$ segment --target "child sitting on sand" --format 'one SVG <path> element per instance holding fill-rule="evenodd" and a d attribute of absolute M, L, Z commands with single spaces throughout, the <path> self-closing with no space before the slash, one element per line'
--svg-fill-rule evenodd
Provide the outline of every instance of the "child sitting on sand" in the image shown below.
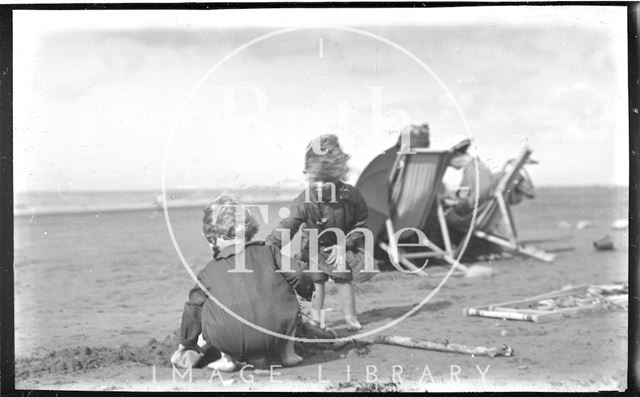
<path fill-rule="evenodd" d="M 258 224 L 252 213 L 231 197 L 223 196 L 213 201 L 204 211 L 203 233 L 214 253 L 214 257 L 198 275 L 198 281 L 228 310 L 254 325 L 282 335 L 294 336 L 299 314 L 299 306 L 295 291 L 305 299 L 310 300 L 313 292 L 313 283 L 296 261 L 291 261 L 292 272 L 277 272 L 281 267 L 281 255 L 279 250 L 260 241 L 250 241 L 258 230 Z M 183 312 L 179 348 L 171 357 L 171 363 L 177 367 L 186 368 L 195 366 L 204 355 L 216 350 L 220 353 L 220 359 L 209 364 L 210 368 L 225 371 L 234 371 L 239 361 L 267 364 L 277 362 L 287 366 L 298 364 L 303 359 L 294 352 L 293 341 L 265 333 L 240 321 L 217 303 L 208 298 L 207 294 L 196 285 L 191 291 Z M 249 272 L 235 272 L 237 251 L 244 251 L 245 267 Z M 236 210 L 244 211 L 244 225 L 236 225 Z M 201 333 L 206 344 L 203 348 L 197 344 Z"/>
<path fill-rule="evenodd" d="M 281 221 L 278 227 L 267 237 L 266 242 L 281 249 L 282 243 L 281 233 L 288 231 L 292 237 L 304 223 L 299 259 L 308 264 L 310 260 L 309 245 L 309 229 L 316 229 L 319 233 L 328 228 L 338 228 L 348 235 L 346 239 L 346 252 L 340 254 L 335 233 L 328 231 L 320 236 L 318 243 L 318 267 L 321 271 L 311 273 L 314 280 L 316 291 L 312 300 L 311 318 L 315 323 L 320 322 L 322 308 L 324 304 L 325 283 L 331 276 L 340 292 L 344 307 L 344 316 L 348 329 L 354 331 L 362 328 L 356 317 L 355 297 L 351 281 L 364 267 L 363 238 L 362 232 L 347 234 L 356 228 L 364 228 L 368 217 L 368 210 L 364 199 L 356 188 L 345 183 L 348 171 L 347 162 L 350 157 L 342 151 L 337 136 L 330 133 L 317 138 L 307 146 L 305 157 L 305 173 L 308 179 L 309 187 L 296 198 L 290 208 L 290 214 L 288 218 Z M 338 272 L 335 268 L 346 263 L 347 272 Z"/>

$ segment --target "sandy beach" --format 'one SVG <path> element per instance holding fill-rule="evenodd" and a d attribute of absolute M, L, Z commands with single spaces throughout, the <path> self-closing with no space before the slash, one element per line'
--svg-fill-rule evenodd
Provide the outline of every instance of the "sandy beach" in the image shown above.
<path fill-rule="evenodd" d="M 381 334 L 406 336 L 471 345 L 494 346 L 508 345 L 516 351 L 512 357 L 476 357 L 376 344 L 357 350 L 352 344 L 339 351 L 328 350 L 308 355 L 300 366 L 276 369 L 270 373 L 247 371 L 218 376 L 208 369 L 193 369 L 191 381 L 175 376 L 168 358 L 177 345 L 175 337 L 185 299 L 193 283 L 173 247 L 162 211 L 142 211 L 24 216 L 15 218 L 15 337 L 16 389 L 165 390 L 352 390 L 368 380 L 385 388 L 412 391 L 503 390 L 562 391 L 624 390 L 626 386 L 627 356 L 627 312 L 616 310 L 542 324 L 463 316 L 463 308 L 528 297 L 571 285 L 625 283 L 628 279 L 628 230 L 612 230 L 611 222 L 628 216 L 628 194 L 625 188 L 538 188 L 538 196 L 513 208 L 522 240 L 548 238 L 560 240 L 539 244 L 544 248 L 574 247 L 572 251 L 559 252 L 554 264 L 521 257 L 478 263 L 493 268 L 492 277 L 474 278 L 452 277 L 419 312 Z M 356 286 L 359 318 L 367 331 L 399 317 L 423 300 L 442 279 L 421 277 L 386 271 Z M 201 209 L 192 208 L 169 211 L 172 228 L 183 255 L 196 274 L 211 257 L 201 234 Z M 344 327 L 335 288 L 330 284 L 326 307 L 334 309 L 326 314 L 329 326 L 339 331 Z M 263 239 L 279 219 L 277 210 L 287 203 L 269 204 L 269 218 L 256 238 Z M 596 252 L 593 241 L 609 233 L 615 245 L 614 251 Z M 395 366 L 402 366 L 401 382 L 390 383 Z M 575 224 L 583 219 L 593 223 L 592 228 L 576 229 Z M 574 225 L 572 229 L 560 227 L 562 222 Z"/>

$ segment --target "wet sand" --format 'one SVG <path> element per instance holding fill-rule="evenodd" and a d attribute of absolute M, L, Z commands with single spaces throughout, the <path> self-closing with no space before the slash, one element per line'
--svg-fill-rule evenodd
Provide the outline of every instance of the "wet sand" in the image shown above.
<path fill-rule="evenodd" d="M 348 370 L 352 381 L 366 382 L 367 365 L 375 365 L 377 380 L 370 373 L 369 380 L 382 385 L 391 380 L 394 365 L 402 366 L 400 390 L 577 390 L 624 389 L 626 385 L 627 337 L 627 312 L 613 311 L 542 324 L 462 316 L 465 307 L 523 298 L 571 285 L 628 282 L 628 230 L 611 230 L 612 221 L 627 217 L 627 190 L 602 188 L 538 189 L 538 197 L 513 208 L 522 239 L 564 237 L 565 241 L 540 244 L 544 247 L 574 246 L 574 251 L 560 252 L 554 264 L 521 257 L 480 264 L 493 267 L 494 276 L 485 278 L 450 278 L 439 292 L 414 315 L 381 333 L 473 345 L 496 346 L 507 344 L 516 350 L 513 357 L 474 357 L 374 344 L 362 356 L 350 346 L 340 351 L 315 352 L 298 367 L 276 369 L 272 380 L 268 374 L 244 373 L 244 379 L 254 377 L 254 382 L 245 382 L 239 373 L 223 374 L 226 385 L 208 369 L 193 369 L 193 381 L 177 378 L 175 384 L 168 359 L 175 346 L 175 336 L 186 294 L 193 284 L 174 249 L 161 211 L 19 217 L 15 219 L 15 308 L 16 388 L 116 390 L 353 390 L 354 384 L 345 384 Z M 356 286 L 359 318 L 367 330 L 379 327 L 407 312 L 426 297 L 441 280 L 388 272 Z M 201 211 L 195 208 L 170 211 L 173 232 L 184 257 L 196 273 L 209 260 L 210 252 L 201 235 Z M 334 309 L 326 314 L 329 326 L 342 329 L 341 306 L 334 287 L 329 286 L 326 307 Z M 256 238 L 263 238 L 278 221 L 279 203 L 269 206 L 269 218 Z M 597 252 L 591 243 L 606 234 L 613 236 L 615 251 Z M 575 224 L 580 220 L 591 220 L 593 227 L 581 230 L 559 228 L 559 221 Z M 432 377 L 424 376 L 426 365 Z"/>

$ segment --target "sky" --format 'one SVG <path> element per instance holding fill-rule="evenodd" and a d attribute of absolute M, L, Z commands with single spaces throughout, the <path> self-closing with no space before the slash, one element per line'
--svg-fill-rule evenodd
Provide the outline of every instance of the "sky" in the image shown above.
<path fill-rule="evenodd" d="M 337 133 L 346 152 L 351 155 L 352 181 L 373 157 L 394 143 L 402 125 L 429 122 L 433 146 L 443 146 L 458 134 L 473 136 L 475 153 L 496 171 L 528 145 L 539 163 L 528 168 L 536 185 L 628 185 L 628 153 L 626 12 L 623 7 L 467 7 L 448 9 L 272 10 L 14 11 L 14 191 L 159 190 L 163 180 L 168 188 L 206 189 L 257 186 L 295 187 L 304 181 L 302 172 L 305 146 L 318 133 Z"/>

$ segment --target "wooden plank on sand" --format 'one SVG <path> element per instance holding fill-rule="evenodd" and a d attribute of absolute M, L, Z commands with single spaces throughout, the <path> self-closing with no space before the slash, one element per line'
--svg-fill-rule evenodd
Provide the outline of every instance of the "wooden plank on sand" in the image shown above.
<path fill-rule="evenodd" d="M 458 344 L 452 344 L 447 341 L 443 342 L 413 339 L 409 337 L 397 336 L 375 336 L 374 343 L 402 346 L 404 347 L 445 352 L 458 353 L 476 356 L 486 356 L 490 357 L 503 356 L 511 356 L 514 352 L 512 348 L 506 345 L 499 347 L 470 346 Z"/>

